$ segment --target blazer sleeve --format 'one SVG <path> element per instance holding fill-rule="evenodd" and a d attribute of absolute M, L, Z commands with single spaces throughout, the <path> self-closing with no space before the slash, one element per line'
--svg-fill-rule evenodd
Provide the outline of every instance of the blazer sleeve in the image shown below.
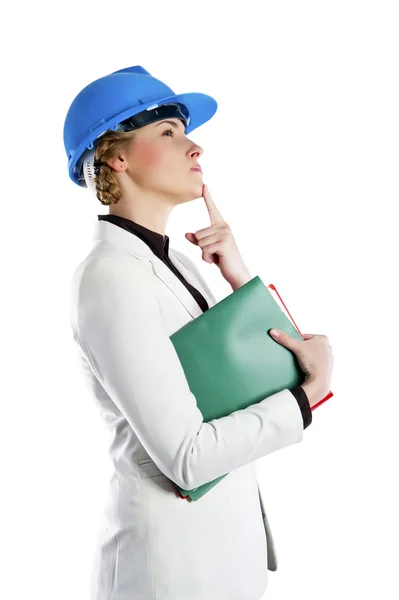
<path fill-rule="evenodd" d="M 86 266 L 78 286 L 78 294 L 75 337 L 100 383 L 133 429 L 146 451 L 161 471 L 182 489 L 192 489 L 275 451 L 303 441 L 303 419 L 297 400 L 287 388 L 257 403 L 224 417 L 205 422 L 190 389 L 177 353 L 164 326 L 156 294 L 152 290 L 146 273 L 132 270 L 118 261 L 102 257 Z"/>

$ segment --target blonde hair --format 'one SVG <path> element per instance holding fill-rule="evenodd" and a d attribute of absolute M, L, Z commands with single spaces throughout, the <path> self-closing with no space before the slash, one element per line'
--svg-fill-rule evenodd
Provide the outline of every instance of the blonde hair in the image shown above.
<path fill-rule="evenodd" d="M 113 174 L 113 170 L 106 162 L 106 161 L 126 152 L 136 133 L 135 131 L 123 132 L 119 131 L 109 130 L 99 138 L 95 146 L 94 165 L 98 170 L 94 180 L 96 188 L 96 196 L 103 205 L 108 205 L 115 204 L 120 200 L 121 192 L 117 181 Z"/>

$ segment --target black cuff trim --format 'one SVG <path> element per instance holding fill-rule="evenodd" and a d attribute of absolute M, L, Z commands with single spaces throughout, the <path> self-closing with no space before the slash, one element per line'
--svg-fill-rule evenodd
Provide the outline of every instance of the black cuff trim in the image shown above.
<path fill-rule="evenodd" d="M 306 393 L 300 385 L 298 385 L 290 390 L 296 399 L 300 408 L 303 417 L 304 429 L 306 429 L 312 422 L 312 413 L 309 401 Z"/>

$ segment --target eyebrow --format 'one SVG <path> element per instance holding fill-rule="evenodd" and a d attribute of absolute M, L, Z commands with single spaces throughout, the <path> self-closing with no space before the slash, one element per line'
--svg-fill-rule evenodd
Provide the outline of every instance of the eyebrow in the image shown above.
<path fill-rule="evenodd" d="M 179 126 L 174 122 L 169 120 L 165 120 L 156 124 L 155 127 L 156 127 L 164 123 L 168 123 L 175 127 L 175 128 L 179 128 Z M 183 128 L 184 126 L 182 122 Z"/>

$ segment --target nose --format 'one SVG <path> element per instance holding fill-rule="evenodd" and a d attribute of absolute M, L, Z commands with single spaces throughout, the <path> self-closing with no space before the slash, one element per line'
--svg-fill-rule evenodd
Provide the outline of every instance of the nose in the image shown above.
<path fill-rule="evenodd" d="M 199 157 L 203 154 L 204 150 L 199 145 L 195 144 L 194 143 L 194 148 L 190 148 L 189 153 L 190 157 Z"/>

